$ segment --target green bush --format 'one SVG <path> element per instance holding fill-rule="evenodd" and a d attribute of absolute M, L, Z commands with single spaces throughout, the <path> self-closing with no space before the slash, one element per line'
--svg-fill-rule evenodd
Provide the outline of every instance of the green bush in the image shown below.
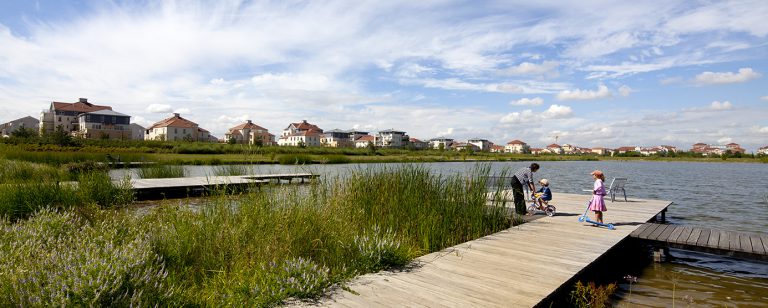
<path fill-rule="evenodd" d="M 0 282 L 0 302 L 12 306 L 147 306 L 160 303 L 171 303 L 175 289 L 166 283 L 167 272 L 161 258 L 151 250 L 147 236 L 132 222 L 120 217 L 107 218 L 92 225 L 70 212 L 60 214 L 50 211 L 42 211 L 29 220 L 12 224 L 4 223 L 0 226 L 5 231 L 0 234 L 0 272 L 3 278 Z"/>

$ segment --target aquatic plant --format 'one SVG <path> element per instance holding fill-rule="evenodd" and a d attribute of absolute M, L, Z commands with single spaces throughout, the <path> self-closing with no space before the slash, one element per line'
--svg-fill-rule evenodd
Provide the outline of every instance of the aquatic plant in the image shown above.
<path fill-rule="evenodd" d="M 183 166 L 177 165 L 155 164 L 150 164 L 142 166 L 138 171 L 137 174 L 140 178 L 144 179 L 155 178 L 178 178 L 186 176 L 186 171 Z"/>
<path fill-rule="evenodd" d="M 636 280 L 638 280 L 636 276 L 628 275 L 627 275 L 623 277 L 629 284 L 629 289 L 628 302 L 631 306 L 632 285 L 638 281 Z"/>
<path fill-rule="evenodd" d="M 574 287 L 570 294 L 570 300 L 573 307 L 591 307 L 599 308 L 606 307 L 610 295 L 614 293 L 617 288 L 616 283 L 611 283 L 607 285 L 603 285 L 597 286 L 593 281 L 585 285 L 581 281 L 577 281 Z"/>
<path fill-rule="evenodd" d="M 283 155 L 279 156 L 278 161 L 280 164 L 285 165 L 299 165 L 310 164 L 312 161 L 311 157 L 307 155 L 297 154 L 291 154 L 287 155 Z"/>
<path fill-rule="evenodd" d="M 214 175 L 219 176 L 234 176 L 245 175 L 250 173 L 249 167 L 242 165 L 218 165 L 213 168 Z"/>

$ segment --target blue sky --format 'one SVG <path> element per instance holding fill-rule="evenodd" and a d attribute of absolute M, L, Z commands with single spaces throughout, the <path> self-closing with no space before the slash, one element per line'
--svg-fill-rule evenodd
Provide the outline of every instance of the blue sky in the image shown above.
<path fill-rule="evenodd" d="M 46 1 L 6 0 L 0 2 L 0 123 L 30 114 L 35 117 L 53 101 L 75 102 L 80 96 L 133 116 L 132 121 L 148 126 L 175 111 L 221 137 L 227 129 L 249 119 L 277 134 L 290 123 L 305 119 L 325 129 L 405 130 L 413 137 L 425 139 L 441 136 L 463 139 L 481 136 L 500 145 L 517 138 L 539 148 L 557 141 L 586 147 L 669 144 L 687 149 L 695 142 L 722 144 L 735 141 L 751 151 L 768 143 L 768 1 L 641 1 L 637 3 L 604 1 L 535 1 L 228 1 Z"/>

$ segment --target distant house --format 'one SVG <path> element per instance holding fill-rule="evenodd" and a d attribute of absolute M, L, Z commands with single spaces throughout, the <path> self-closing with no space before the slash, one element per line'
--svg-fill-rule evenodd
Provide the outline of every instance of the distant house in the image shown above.
<path fill-rule="evenodd" d="M 694 153 L 698 153 L 705 156 L 712 155 L 720 155 L 725 154 L 730 152 L 731 154 L 740 153 L 744 154 L 746 150 L 740 147 L 740 145 L 735 143 L 730 143 L 726 145 L 713 145 L 702 143 L 697 143 L 692 146 L 690 151 Z"/>
<path fill-rule="evenodd" d="M 55 102 L 51 102 L 49 109 L 41 112 L 39 126 L 39 131 L 44 134 L 54 132 L 57 128 L 61 127 L 64 131 L 73 135 L 85 138 L 108 138 L 127 139 L 133 137 L 130 128 L 130 116 L 118 112 L 114 112 L 110 106 L 96 105 L 88 102 L 87 98 L 80 98 L 77 102 L 73 103 Z"/>
<path fill-rule="evenodd" d="M 358 148 L 364 148 L 368 147 L 369 144 L 374 144 L 375 139 L 374 136 L 370 135 L 365 135 L 358 137 L 355 141 L 355 147 Z"/>
<path fill-rule="evenodd" d="M 578 154 L 578 147 L 575 146 L 567 143 L 561 146 L 564 154 Z"/>
<path fill-rule="evenodd" d="M 480 151 L 480 148 L 476 145 L 471 143 L 465 142 L 455 142 L 451 145 L 451 149 L 455 151 L 469 151 L 467 150 L 476 151 Z"/>
<path fill-rule="evenodd" d="M 269 130 L 254 123 L 250 120 L 247 120 L 246 122 L 231 128 L 228 131 L 225 135 L 225 142 L 233 142 L 239 144 L 246 144 L 257 145 L 270 146 L 275 144 L 275 136 L 267 131 Z"/>
<path fill-rule="evenodd" d="M 422 149 L 426 149 L 429 145 L 429 143 L 415 138 L 410 138 L 409 141 L 410 146 L 412 146 L 414 150 L 415 149 L 422 150 Z"/>
<path fill-rule="evenodd" d="M 495 153 L 502 153 L 505 151 L 505 147 L 500 145 L 495 145 L 495 144 L 491 146 L 490 151 L 490 152 Z"/>
<path fill-rule="evenodd" d="M 540 148 L 530 148 L 530 153 L 534 155 L 537 155 L 542 154 L 548 152 L 544 149 Z"/>
<path fill-rule="evenodd" d="M 78 121 L 77 130 L 72 133 L 80 137 L 88 139 L 120 139 L 124 140 L 133 138 L 133 133 L 130 124 L 130 116 L 108 109 L 94 111 L 81 113 L 77 116 Z"/>
<path fill-rule="evenodd" d="M 179 113 L 175 113 L 170 117 L 162 120 L 154 124 L 145 130 L 144 140 L 174 141 L 191 141 L 210 142 L 210 133 L 206 130 L 199 127 L 197 123 L 191 121 L 181 117 Z"/>
<path fill-rule="evenodd" d="M 134 123 L 129 124 L 129 128 L 131 132 L 131 139 L 134 140 L 144 140 L 145 135 L 145 131 L 146 129 L 142 126 L 138 124 Z"/>
<path fill-rule="evenodd" d="M 347 130 L 333 129 L 335 130 L 326 131 L 322 134 L 321 141 L 321 145 L 328 147 L 355 147 L 354 141 L 361 136 L 368 135 L 368 132 L 361 131 L 355 130 Z"/>
<path fill-rule="evenodd" d="M 526 143 L 519 140 L 512 140 L 507 143 L 504 150 L 505 153 L 515 153 L 520 154 L 529 153 L 530 151 L 530 147 Z"/>
<path fill-rule="evenodd" d="M 619 154 L 625 154 L 629 152 L 639 152 L 639 147 L 633 146 L 625 146 L 617 148 L 614 151 L 614 153 Z"/>
<path fill-rule="evenodd" d="M 551 144 L 546 147 L 546 151 L 553 154 L 564 154 L 564 150 L 563 149 L 560 145 L 556 144 Z"/>
<path fill-rule="evenodd" d="M 755 154 L 762 155 L 768 155 L 768 145 L 767 145 L 758 149 L 757 153 Z"/>
<path fill-rule="evenodd" d="M 436 137 L 438 138 L 433 138 L 428 141 L 429 145 L 430 148 L 435 149 L 450 149 L 454 142 L 454 139 L 450 138 L 442 137 Z"/>
<path fill-rule="evenodd" d="M 604 155 L 608 154 L 609 150 L 607 148 L 601 147 L 596 147 L 591 149 L 591 153 L 599 155 Z"/>
<path fill-rule="evenodd" d="M 8 137 L 14 132 L 21 128 L 28 130 L 32 130 L 36 135 L 39 131 L 39 120 L 34 118 L 30 116 L 26 116 L 6 123 L 0 124 L 0 136 L 4 137 Z"/>
<path fill-rule="evenodd" d="M 302 120 L 302 122 L 292 123 L 285 129 L 283 131 L 277 143 L 282 146 L 298 146 L 302 145 L 307 146 L 321 146 L 321 135 L 323 134 L 323 130 L 316 125 L 309 123 L 305 120 Z"/>
<path fill-rule="evenodd" d="M 392 129 L 386 129 L 388 130 L 379 131 L 374 137 L 376 146 L 386 148 L 401 148 L 406 146 L 410 138 L 404 131 L 399 131 Z"/>
<path fill-rule="evenodd" d="M 490 151 L 490 148 L 492 144 L 489 140 L 480 138 L 470 138 L 472 139 L 468 139 L 467 143 L 469 143 L 477 147 L 479 152 L 480 151 L 486 152 Z"/>

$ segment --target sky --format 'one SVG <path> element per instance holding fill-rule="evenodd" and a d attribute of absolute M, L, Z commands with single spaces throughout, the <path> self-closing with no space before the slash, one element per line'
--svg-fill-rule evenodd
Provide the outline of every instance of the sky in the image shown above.
<path fill-rule="evenodd" d="M 77 1 L 1 0 L 0 5 L 0 123 L 29 115 L 36 117 L 54 101 L 73 102 L 82 97 L 95 104 L 112 106 L 115 111 L 131 115 L 132 121 L 146 127 L 177 112 L 221 138 L 229 128 L 250 120 L 277 135 L 291 123 L 306 120 L 324 129 L 401 130 L 422 141 L 441 136 L 457 139 L 483 138 L 502 145 L 516 138 L 540 149 L 552 143 L 597 147 L 673 145 L 686 150 L 698 142 L 713 144 L 739 143 L 750 152 L 768 143 L 768 1 L 441 1 L 437 0 L 339 1 Z"/>

